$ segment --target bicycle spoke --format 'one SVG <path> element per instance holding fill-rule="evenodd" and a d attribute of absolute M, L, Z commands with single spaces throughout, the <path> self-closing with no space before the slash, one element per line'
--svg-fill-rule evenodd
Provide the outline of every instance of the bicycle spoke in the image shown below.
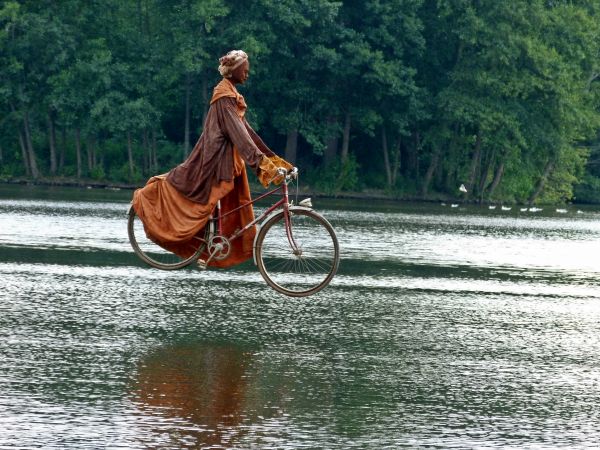
<path fill-rule="evenodd" d="M 308 295 L 319 290 L 327 284 L 337 269 L 338 257 L 337 239 L 330 225 L 317 214 L 311 211 L 295 211 L 291 218 L 291 227 L 292 245 L 286 231 L 286 225 L 282 215 L 274 219 L 264 227 L 259 238 L 260 245 L 257 249 L 259 265 L 259 269 L 269 284 L 279 291 L 289 295 Z"/>
<path fill-rule="evenodd" d="M 306 266 L 310 268 L 313 272 L 325 271 L 328 269 L 328 265 L 324 263 L 319 262 L 319 260 L 315 259 L 304 259 L 303 261 L 305 262 Z"/>
<path fill-rule="evenodd" d="M 186 266 L 196 259 L 206 242 L 203 238 L 197 236 L 192 239 L 197 244 L 198 250 L 193 254 L 186 258 L 181 257 L 163 248 L 147 237 L 143 223 L 133 210 L 130 213 L 128 223 L 128 233 L 131 244 L 137 255 L 144 261 L 150 265 L 157 268 L 167 270 L 177 269 Z"/>

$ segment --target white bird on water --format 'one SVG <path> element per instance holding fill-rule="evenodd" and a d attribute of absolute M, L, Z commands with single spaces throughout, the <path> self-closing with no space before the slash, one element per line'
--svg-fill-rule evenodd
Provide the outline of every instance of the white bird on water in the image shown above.
<path fill-rule="evenodd" d="M 464 184 L 461 184 L 459 188 L 459 191 L 465 193 L 467 192 L 467 190 Z"/>
<path fill-rule="evenodd" d="M 500 208 L 504 211 L 509 211 L 513 208 L 508 206 L 507 206 L 503 206 Z"/>
<path fill-rule="evenodd" d="M 557 213 L 561 213 L 562 214 L 567 213 L 567 209 L 559 208 L 557 208 L 556 211 Z"/>

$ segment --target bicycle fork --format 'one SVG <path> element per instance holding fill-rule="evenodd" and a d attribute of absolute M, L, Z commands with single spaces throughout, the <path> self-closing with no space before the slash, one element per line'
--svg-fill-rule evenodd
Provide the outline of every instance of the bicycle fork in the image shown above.
<path fill-rule="evenodd" d="M 302 254 L 302 249 L 298 245 L 295 240 L 293 236 L 291 216 L 292 216 L 293 212 L 291 212 L 289 206 L 289 202 L 285 208 L 284 206 L 284 215 L 286 231 L 287 238 L 293 253 L 295 256 L 300 257 Z"/>

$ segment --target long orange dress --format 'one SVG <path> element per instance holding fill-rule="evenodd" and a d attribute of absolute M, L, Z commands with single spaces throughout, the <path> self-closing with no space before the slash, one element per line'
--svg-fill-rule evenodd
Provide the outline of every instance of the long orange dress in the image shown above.
<path fill-rule="evenodd" d="M 285 162 L 275 155 L 252 129 L 244 117 L 247 104 L 229 80 L 223 79 L 214 89 L 203 132 L 188 158 L 182 163 L 166 174 L 152 177 L 143 188 L 136 190 L 133 197 L 133 207 L 143 223 L 147 236 L 160 246 L 182 257 L 189 257 L 197 250 L 198 240 L 193 237 L 202 236 L 206 224 L 219 199 L 223 214 L 251 200 L 245 164 L 253 168 L 263 181 L 277 168 L 273 161 Z M 252 257 L 252 248 L 256 227 L 250 227 L 242 236 L 231 242 L 231 254 L 222 261 L 212 260 L 209 265 L 219 267 L 228 267 L 242 262 Z M 226 237 L 254 220 L 253 207 L 249 205 L 226 217 L 223 222 L 223 232 Z"/>

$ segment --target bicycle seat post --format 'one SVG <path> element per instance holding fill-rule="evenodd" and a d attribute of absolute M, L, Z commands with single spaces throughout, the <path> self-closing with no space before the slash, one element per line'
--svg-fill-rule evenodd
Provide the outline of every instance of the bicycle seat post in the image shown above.
<path fill-rule="evenodd" d="M 222 235 L 223 234 L 222 225 L 222 220 L 221 207 L 220 200 L 218 200 L 217 203 L 216 207 L 217 213 L 217 233 L 218 235 Z"/>

